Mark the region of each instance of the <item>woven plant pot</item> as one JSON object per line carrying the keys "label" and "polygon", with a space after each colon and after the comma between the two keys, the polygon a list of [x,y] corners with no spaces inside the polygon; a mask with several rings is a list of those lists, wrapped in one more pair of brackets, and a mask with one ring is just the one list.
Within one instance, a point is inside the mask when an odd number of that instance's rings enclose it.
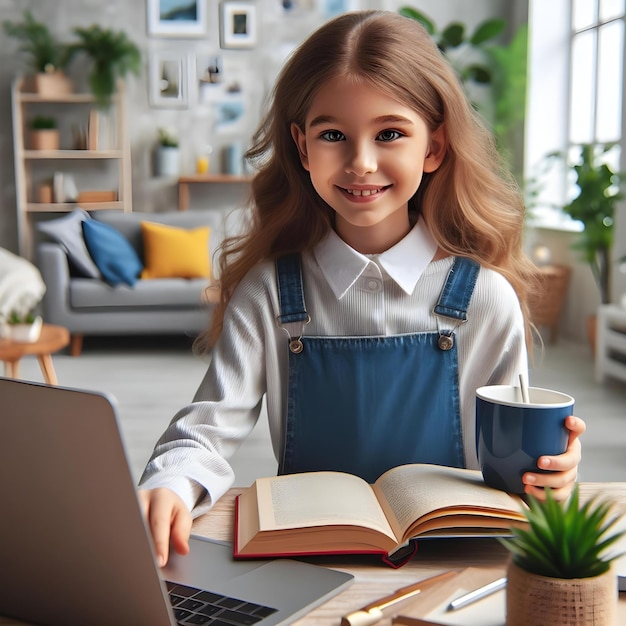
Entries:
{"label": "woven plant pot", "polygon": [[544,626],[548,625],[569,626],[615,626],[615,621],[618,595],[615,571],[611,569],[604,574],[591,578],[569,579],[551,578],[528,573],[510,561],[507,569],[506,626]]}

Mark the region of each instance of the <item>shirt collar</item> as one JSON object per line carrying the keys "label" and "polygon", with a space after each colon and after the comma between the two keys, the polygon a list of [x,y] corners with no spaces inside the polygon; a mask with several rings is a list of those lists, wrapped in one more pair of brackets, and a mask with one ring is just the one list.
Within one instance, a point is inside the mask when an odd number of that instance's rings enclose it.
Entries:
{"label": "shirt collar", "polygon": [[[375,256],[379,264],[401,289],[410,295],[424,271],[436,253],[437,243],[422,219],[418,219],[417,223],[403,239],[385,252]],[[341,299],[361,275],[372,260],[349,246],[332,230],[328,236],[315,247],[314,254],[324,276],[337,298]]]}

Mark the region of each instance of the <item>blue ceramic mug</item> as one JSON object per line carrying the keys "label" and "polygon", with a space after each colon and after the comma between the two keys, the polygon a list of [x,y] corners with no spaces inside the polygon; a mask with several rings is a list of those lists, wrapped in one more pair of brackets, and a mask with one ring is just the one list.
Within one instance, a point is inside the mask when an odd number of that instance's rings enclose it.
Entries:
{"label": "blue ceramic mug", "polygon": [[485,483],[493,487],[512,493],[524,493],[522,475],[528,471],[538,472],[537,461],[540,456],[561,454],[566,450],[569,432],[564,426],[565,418],[573,414],[574,400],[571,396],[560,392],[534,387],[529,387],[529,402],[524,404],[520,387],[501,385],[480,387],[476,391],[476,442],[478,459]]}

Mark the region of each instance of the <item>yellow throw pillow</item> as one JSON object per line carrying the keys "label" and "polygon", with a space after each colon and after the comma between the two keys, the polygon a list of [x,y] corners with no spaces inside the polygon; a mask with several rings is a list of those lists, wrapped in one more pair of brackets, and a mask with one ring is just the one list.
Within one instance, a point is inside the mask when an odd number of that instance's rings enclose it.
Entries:
{"label": "yellow throw pillow", "polygon": [[210,227],[202,227],[189,230],[156,223],[143,221],[141,225],[144,248],[144,268],[141,274],[141,279],[168,278],[192,278],[201,277],[211,278],[211,265],[208,247],[210,232]]}

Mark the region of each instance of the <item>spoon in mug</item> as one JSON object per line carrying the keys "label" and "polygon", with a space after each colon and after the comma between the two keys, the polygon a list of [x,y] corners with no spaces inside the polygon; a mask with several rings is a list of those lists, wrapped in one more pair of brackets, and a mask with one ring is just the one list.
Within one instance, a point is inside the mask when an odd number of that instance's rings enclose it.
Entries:
{"label": "spoon in mug", "polygon": [[520,373],[519,375],[519,379],[522,397],[523,402],[527,404],[530,402],[529,397],[529,391],[527,382],[524,374]]}

